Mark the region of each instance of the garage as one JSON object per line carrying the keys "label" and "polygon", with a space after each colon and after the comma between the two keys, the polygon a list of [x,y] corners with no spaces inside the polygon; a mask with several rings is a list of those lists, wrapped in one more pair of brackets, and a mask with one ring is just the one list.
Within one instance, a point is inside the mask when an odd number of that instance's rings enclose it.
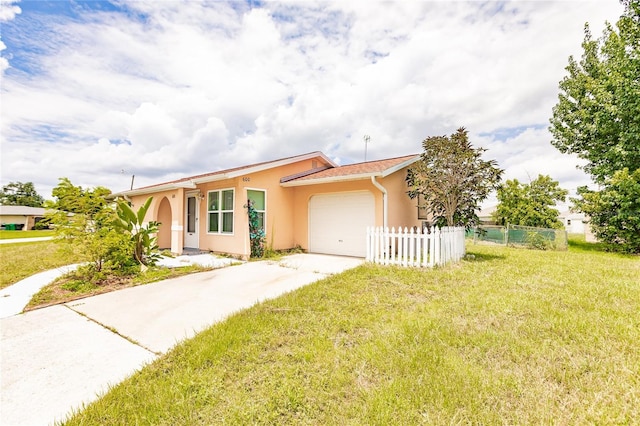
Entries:
{"label": "garage", "polygon": [[357,192],[345,192],[314,195],[309,201],[309,252],[318,253],[362,257],[366,257],[366,227],[375,225],[375,199],[373,194],[367,190]]}

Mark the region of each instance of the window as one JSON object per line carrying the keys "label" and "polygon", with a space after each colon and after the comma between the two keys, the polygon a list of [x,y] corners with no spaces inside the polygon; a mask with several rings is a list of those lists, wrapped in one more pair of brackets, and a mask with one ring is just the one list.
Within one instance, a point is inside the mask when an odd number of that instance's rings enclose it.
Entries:
{"label": "window", "polygon": [[418,212],[418,219],[421,220],[428,220],[430,219],[430,215],[428,210],[427,209],[423,207],[425,203],[424,196],[420,194],[418,194],[417,200],[418,208],[417,206]]}
{"label": "window", "polygon": [[208,201],[207,205],[208,219],[208,233],[233,233],[234,213],[234,189],[227,189],[229,190],[213,191],[208,192]]}
{"label": "window", "polygon": [[247,194],[248,200],[252,201],[255,209],[258,214],[259,224],[262,230],[265,231],[265,224],[266,202],[266,192],[262,190],[247,190]]}

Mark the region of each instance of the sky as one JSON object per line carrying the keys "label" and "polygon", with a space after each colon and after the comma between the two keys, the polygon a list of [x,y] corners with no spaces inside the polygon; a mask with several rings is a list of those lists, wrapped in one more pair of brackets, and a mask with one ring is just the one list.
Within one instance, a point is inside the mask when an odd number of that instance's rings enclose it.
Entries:
{"label": "sky", "polygon": [[195,0],[77,1],[0,1],[0,183],[33,182],[38,192],[47,199],[62,176],[83,187],[105,186],[115,192],[128,189],[135,174],[134,188],[217,170],[321,150],[340,165],[364,161],[366,136],[367,161],[420,153],[424,138],[451,134],[464,125],[474,146],[485,148],[484,159],[496,159],[506,178],[529,182],[541,174],[549,175],[572,193],[592,180],[575,166],[583,164],[577,157],[560,153],[550,143],[549,123],[570,54],[579,59],[586,21],[595,37],[601,35],[606,21],[614,24],[624,9],[616,0],[578,1],[340,1],[199,1]]}

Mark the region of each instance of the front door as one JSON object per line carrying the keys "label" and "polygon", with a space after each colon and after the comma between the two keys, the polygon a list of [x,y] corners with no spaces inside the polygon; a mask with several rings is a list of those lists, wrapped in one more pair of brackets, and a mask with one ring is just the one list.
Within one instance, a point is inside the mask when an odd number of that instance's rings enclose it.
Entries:
{"label": "front door", "polygon": [[199,248],[198,229],[198,220],[197,195],[187,195],[186,202],[186,211],[185,224],[186,222],[184,237],[184,247],[191,248]]}

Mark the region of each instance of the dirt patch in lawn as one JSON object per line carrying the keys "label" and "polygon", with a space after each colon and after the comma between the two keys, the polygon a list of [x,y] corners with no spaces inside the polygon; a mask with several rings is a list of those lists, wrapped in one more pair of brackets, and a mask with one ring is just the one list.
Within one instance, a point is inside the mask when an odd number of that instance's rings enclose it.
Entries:
{"label": "dirt patch in lawn", "polygon": [[130,275],[124,276],[116,275],[108,276],[96,283],[85,280],[73,273],[61,277],[52,283],[42,288],[39,292],[35,294],[25,308],[24,312],[58,304],[65,303],[84,298],[127,288],[150,283],[194,273],[207,271],[213,269],[196,265],[191,265],[179,268],[154,267],[145,272],[138,275]]}

